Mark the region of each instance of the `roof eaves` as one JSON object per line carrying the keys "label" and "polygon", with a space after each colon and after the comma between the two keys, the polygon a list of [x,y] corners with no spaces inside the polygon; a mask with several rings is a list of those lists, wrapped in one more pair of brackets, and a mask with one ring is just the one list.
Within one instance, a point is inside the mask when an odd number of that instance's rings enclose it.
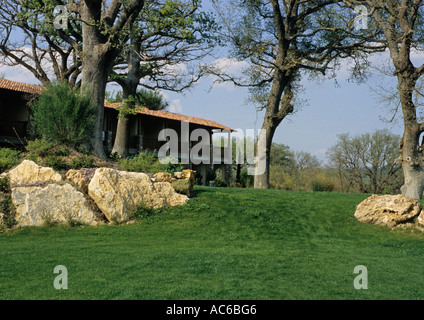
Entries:
{"label": "roof eaves", "polygon": [[10,90],[24,93],[33,94],[41,94],[44,89],[42,86],[28,84],[9,80],[5,79],[0,79],[0,89]]}
{"label": "roof eaves", "polygon": [[[195,117],[183,115],[166,111],[158,110],[150,110],[146,108],[138,107],[135,111],[140,114],[172,120],[179,121],[185,121],[191,123],[208,127],[218,129],[228,130],[232,132],[236,131],[236,130],[213,121]],[[120,106],[120,102],[112,103],[105,101],[105,107],[115,109]]]}

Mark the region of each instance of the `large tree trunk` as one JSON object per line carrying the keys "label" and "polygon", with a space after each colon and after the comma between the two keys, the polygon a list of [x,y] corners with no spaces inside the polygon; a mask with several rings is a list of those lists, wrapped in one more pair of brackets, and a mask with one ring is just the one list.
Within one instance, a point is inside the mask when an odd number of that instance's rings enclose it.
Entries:
{"label": "large tree trunk", "polygon": [[398,86],[402,108],[404,123],[404,132],[400,146],[401,160],[404,176],[404,184],[401,188],[401,193],[406,196],[416,199],[421,199],[424,191],[424,165],[422,149],[424,146],[420,146],[419,138],[423,130],[417,121],[416,112],[416,108],[412,99],[412,93],[415,86],[414,74],[408,73],[402,76],[398,76]]}
{"label": "large tree trunk", "polygon": [[103,132],[104,110],[104,105],[105,93],[108,76],[111,70],[115,56],[101,47],[94,47],[91,52],[85,48],[84,49],[84,55],[82,73],[82,82],[81,80],[82,89],[87,91],[90,95],[92,105],[95,106],[95,117],[91,142],[92,151],[94,155],[102,159],[106,159],[106,157],[103,146]]}
{"label": "large tree trunk", "polygon": [[[267,103],[266,112],[262,128],[262,133],[259,134],[257,144],[257,154],[256,171],[254,177],[254,188],[261,189],[267,189],[270,187],[269,182],[270,154],[273,137],[276,129],[283,119],[289,114],[293,112],[293,107],[291,103],[293,96],[290,85],[291,77],[291,72],[284,73],[279,69],[275,71],[272,85]],[[283,53],[282,48],[279,48],[279,52],[277,56],[277,61],[283,61]]]}
{"label": "large tree trunk", "polygon": [[[399,161],[402,165],[404,177],[404,184],[401,188],[401,193],[406,196],[416,199],[422,199],[424,188],[424,162],[422,150],[423,146],[419,144],[420,135],[424,131],[423,124],[418,123],[417,118],[416,107],[413,102],[413,93],[418,79],[422,74],[422,68],[415,68],[411,60],[411,49],[413,46],[413,36],[416,32],[416,24],[420,21],[419,16],[419,12],[420,2],[402,1],[402,5],[394,10],[386,7],[382,7],[380,1],[366,1],[372,8],[373,15],[376,21],[384,32],[391,58],[394,66],[398,81],[398,89],[403,116],[404,126],[404,133],[400,145],[400,154]],[[373,10],[377,8],[385,10]]]}
{"label": "large tree trunk", "polygon": [[111,153],[112,155],[115,154],[122,158],[128,156],[128,145],[129,123],[129,115],[127,114],[119,116],[117,126],[116,134],[114,144]]}
{"label": "large tree trunk", "polygon": [[420,133],[419,126],[415,121],[415,124],[411,123],[409,125],[405,125],[403,137],[401,143],[401,160],[404,177],[404,184],[401,188],[401,193],[404,195],[414,199],[421,199],[424,191],[424,173],[422,148],[424,147],[419,145],[419,139]]}
{"label": "large tree trunk", "polygon": [[127,109],[134,109],[135,105],[129,105],[125,100],[129,98],[130,96],[135,94],[138,83],[138,81],[131,86],[123,85],[123,91],[121,107],[122,109],[118,117],[117,129],[114,144],[112,149],[111,154],[117,154],[121,157],[126,157],[128,154],[128,146],[129,126],[131,111]]}
{"label": "large tree trunk", "polygon": [[123,99],[121,106],[123,108],[118,117],[117,129],[114,143],[111,154],[117,154],[121,157],[126,157],[128,154],[128,141],[129,127],[130,117],[132,113],[131,109],[133,110],[135,106],[133,104],[129,105],[125,100],[131,96],[136,94],[138,83],[138,79],[135,81],[130,81],[128,77],[125,85],[122,86],[123,90],[122,100]]}
{"label": "large tree trunk", "polygon": [[404,163],[402,167],[403,167],[404,179],[404,184],[401,188],[401,193],[406,196],[415,199],[419,200],[422,196],[424,191],[424,170],[422,166],[415,166]]}
{"label": "large tree trunk", "polygon": [[[81,82],[82,89],[87,90],[91,97],[91,102],[95,106],[96,110],[95,118],[91,140],[92,153],[102,159],[106,159],[103,144],[104,103],[106,87],[109,75],[113,67],[114,61],[119,51],[119,34],[127,25],[131,25],[145,3],[141,0],[128,2],[125,10],[119,8],[121,5],[119,0],[114,0],[110,3],[108,11],[103,14],[103,1],[97,0],[83,1],[79,12],[83,21],[82,26],[83,44]],[[116,28],[109,36],[102,27],[106,26],[112,22],[117,22],[112,28]],[[116,10],[121,10],[120,14],[118,15]],[[118,21],[111,21],[116,18]]]}
{"label": "large tree trunk", "polygon": [[273,138],[277,125],[274,125],[272,120],[265,119],[262,129],[263,131],[259,133],[258,137],[257,146],[257,160],[255,169],[254,184],[254,188],[259,189],[268,189],[270,186],[269,182],[270,162],[270,152]]}
{"label": "large tree trunk", "polygon": [[[107,80],[115,57],[111,52],[110,44],[104,42],[104,37],[100,32],[99,28],[94,24],[82,23],[83,44],[81,82],[82,89],[86,91],[91,97],[91,102],[95,109],[95,117],[91,139],[91,143],[92,153],[96,156],[102,159],[107,159],[103,147],[103,131],[104,109],[104,103]],[[81,9],[81,16],[83,21],[92,21],[93,19],[100,20],[101,4],[97,3],[89,7],[85,4]]]}
{"label": "large tree trunk", "polygon": [[[141,63],[140,53],[141,49],[141,42],[138,37],[139,35],[132,33],[131,36],[131,49],[128,54],[127,58],[128,64],[128,74],[124,79],[120,79],[118,82],[121,86],[123,90],[123,102],[131,96],[136,96],[139,81],[142,76],[140,69]],[[121,157],[126,157],[128,154],[128,144],[129,122],[131,112],[127,112],[130,110],[124,110],[118,118],[117,129],[114,145],[112,150],[112,154],[116,153]],[[124,108],[133,108],[134,106],[125,105]]]}

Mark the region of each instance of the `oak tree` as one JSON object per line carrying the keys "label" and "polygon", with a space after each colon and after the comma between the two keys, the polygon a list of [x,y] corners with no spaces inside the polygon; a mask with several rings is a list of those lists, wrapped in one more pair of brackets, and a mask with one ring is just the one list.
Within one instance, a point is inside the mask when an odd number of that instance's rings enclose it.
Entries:
{"label": "oak tree", "polygon": [[[262,127],[264,135],[258,137],[258,163],[265,163],[264,173],[255,175],[255,188],[269,188],[270,151],[274,134],[281,122],[296,109],[295,99],[299,82],[306,73],[329,75],[334,75],[341,60],[347,58],[353,58],[356,63],[354,71],[361,71],[361,58],[365,58],[363,54],[383,49],[377,45],[371,45],[365,40],[375,38],[375,29],[355,29],[356,11],[346,8],[342,1],[332,0],[311,1],[295,0],[247,0],[231,1],[232,15],[226,16],[224,10],[220,9],[224,4],[215,0],[217,10],[227,31],[225,37],[231,45],[233,57],[247,62],[249,67],[240,78],[215,68],[209,68],[210,73],[218,77],[218,81],[230,81],[239,86],[249,87],[253,100],[259,103],[260,109],[265,111]],[[235,13],[238,7],[239,12]]]}
{"label": "oak tree", "polygon": [[[144,5],[144,0],[112,0],[108,1],[102,0],[21,0],[18,5],[16,14],[19,18],[18,25],[25,21],[31,21],[29,26],[34,25],[38,26],[33,32],[36,36],[40,30],[49,39],[59,39],[70,45],[74,54],[78,57],[76,61],[80,80],[80,86],[91,98],[91,103],[96,109],[95,119],[90,143],[93,154],[101,158],[106,158],[103,146],[103,127],[105,91],[109,76],[119,54],[129,39],[131,29]],[[69,28],[56,27],[54,23],[55,19],[54,15],[56,6],[63,6],[68,14],[66,18]],[[4,45],[2,51],[10,58],[10,52],[6,52]],[[33,52],[38,50],[36,43],[32,47]],[[8,26],[2,26],[8,35]],[[39,80],[44,82],[46,77],[42,76]],[[30,41],[36,42],[35,35]],[[49,41],[50,46],[55,42]],[[32,56],[37,57],[36,51]],[[16,58],[15,62],[22,63]],[[39,63],[39,59],[34,62]]]}
{"label": "oak tree", "polygon": [[424,191],[424,141],[420,138],[424,132],[424,122],[418,118],[417,109],[414,97],[422,95],[417,88],[417,83],[424,73],[424,64],[418,65],[413,63],[412,54],[423,51],[423,28],[424,0],[393,0],[381,1],[377,0],[355,1],[346,0],[345,3],[351,7],[361,5],[368,7],[369,19],[375,22],[375,27],[381,31],[382,36],[374,39],[374,43],[380,42],[387,47],[394,70],[393,74],[397,81],[397,91],[402,112],[404,131],[400,144],[400,155],[398,162],[402,165],[404,177],[404,183],[401,189],[403,195],[416,199],[421,199]]}
{"label": "oak tree", "polygon": [[[124,157],[128,153],[127,136],[129,118],[133,111],[134,105],[132,97],[136,97],[138,86],[155,91],[159,89],[177,92],[182,92],[191,88],[204,74],[194,65],[201,59],[208,55],[216,42],[213,33],[216,27],[212,18],[205,13],[200,11],[200,0],[196,0],[189,2],[178,0],[168,0],[164,2],[153,0],[148,0],[145,5],[131,31],[129,42],[118,58],[111,75],[110,80],[118,83],[122,88],[122,103],[118,119],[117,132],[112,152]],[[151,108],[151,105],[141,105],[141,107]]]}
{"label": "oak tree", "polygon": [[[48,2],[12,0],[3,0],[0,7],[0,55],[3,65],[23,67],[33,74],[36,79],[45,87],[49,85],[55,80],[68,83],[72,87],[79,86],[82,61],[78,53],[82,50],[81,26],[73,20],[69,22],[67,31],[54,28],[55,5],[64,4],[56,1]],[[60,35],[66,36],[66,41],[62,39]]]}

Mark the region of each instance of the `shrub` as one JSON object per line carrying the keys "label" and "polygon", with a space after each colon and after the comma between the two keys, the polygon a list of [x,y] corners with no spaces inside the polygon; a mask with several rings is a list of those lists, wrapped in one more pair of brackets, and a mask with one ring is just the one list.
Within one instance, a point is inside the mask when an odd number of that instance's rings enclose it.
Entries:
{"label": "shrub", "polygon": [[293,190],[297,189],[296,188],[296,182],[294,178],[287,172],[285,168],[281,166],[276,165],[274,166],[270,166],[270,187],[274,189]]}
{"label": "shrub", "polygon": [[333,191],[335,186],[333,182],[328,178],[323,175],[316,175],[311,181],[311,185],[312,191],[318,192],[327,191]]}
{"label": "shrub", "polygon": [[246,188],[253,187],[254,183],[254,177],[253,175],[249,175],[247,169],[245,169],[241,171],[240,178],[240,183],[243,188]]}
{"label": "shrub", "polygon": [[49,155],[44,159],[43,164],[44,165],[50,167],[57,171],[64,170],[68,168],[68,165],[66,161],[59,157],[51,155]]}
{"label": "shrub", "polygon": [[0,178],[0,213],[4,214],[1,218],[2,220],[0,224],[0,231],[3,231],[5,229],[10,228],[16,224],[14,216],[14,207],[12,203],[10,191],[9,179],[8,177]]}
{"label": "shrub", "polygon": [[227,182],[222,179],[223,178],[216,177],[214,181],[214,185],[217,187],[228,187],[228,186]]}
{"label": "shrub", "polygon": [[0,172],[4,171],[10,168],[16,164],[18,161],[19,153],[20,152],[15,150],[7,148],[1,148],[0,151]]}
{"label": "shrub", "polygon": [[181,164],[179,163],[175,163],[169,162],[166,166],[165,172],[167,172],[173,174],[176,172],[179,172],[183,170],[183,168]]}
{"label": "shrub", "polygon": [[0,217],[2,220],[0,224],[0,231],[13,227],[16,223],[16,221],[14,217],[14,209],[11,198],[10,194],[8,194],[0,192],[0,213],[4,213],[2,217]]}
{"label": "shrub", "polygon": [[82,155],[76,158],[71,161],[71,168],[74,169],[89,168],[93,167],[94,163],[94,159],[91,157],[84,155]]}
{"label": "shrub", "polygon": [[8,193],[10,192],[10,188],[9,179],[7,176],[0,178],[0,193]]}
{"label": "shrub", "polygon": [[53,147],[53,144],[46,139],[47,138],[43,136],[42,138],[39,138],[32,141],[29,141],[26,147],[27,151],[32,153],[36,158],[39,157],[45,157],[48,153]]}
{"label": "shrub", "polygon": [[137,155],[133,157],[129,158],[119,159],[120,169],[126,171],[131,171],[149,173],[153,174],[166,171],[166,165],[163,164],[149,152],[145,151],[146,152],[141,152]]}
{"label": "shrub", "polygon": [[64,146],[60,146],[54,151],[54,155],[57,156],[61,156],[65,157],[69,156],[71,152],[70,153],[69,149]]}
{"label": "shrub", "polygon": [[165,168],[164,171],[173,175],[175,172],[179,172],[183,170],[184,169],[182,165],[177,161],[179,160],[173,157],[167,156],[166,158],[161,160],[160,162],[162,163],[164,168]]}
{"label": "shrub", "polygon": [[31,106],[33,113],[33,119],[37,132],[55,143],[59,143],[73,147],[77,147],[85,143],[90,135],[94,117],[94,107],[90,104],[90,96],[82,94],[79,90],[73,90],[65,83],[55,83],[46,88],[38,98],[32,102]]}

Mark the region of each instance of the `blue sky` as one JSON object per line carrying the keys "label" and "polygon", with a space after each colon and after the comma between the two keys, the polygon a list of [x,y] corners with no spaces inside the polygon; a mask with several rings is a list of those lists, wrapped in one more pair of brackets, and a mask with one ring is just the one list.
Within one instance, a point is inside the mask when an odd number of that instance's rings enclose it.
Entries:
{"label": "blue sky", "polygon": [[[274,142],[286,144],[294,151],[307,151],[324,160],[326,150],[337,141],[337,134],[348,133],[356,135],[386,128],[393,133],[401,135],[403,130],[401,123],[389,123],[382,121],[381,116],[388,116],[388,110],[383,107],[369,87],[376,80],[360,85],[342,79],[338,81],[339,86],[335,86],[334,81],[330,80],[320,83],[304,80],[303,85],[304,89],[300,96],[300,101],[307,100],[306,104],[296,106],[298,110],[282,122],[276,132],[274,138]],[[247,90],[243,88],[236,88],[229,84],[220,86],[210,89],[212,79],[204,79],[199,85],[184,95],[168,94],[168,101],[172,104],[175,99],[181,107],[180,111],[185,114],[201,117],[213,120],[236,129],[260,129],[263,119],[263,112],[256,112],[255,107],[246,103]]]}
{"label": "blue sky", "polygon": [[[274,142],[286,144],[294,151],[306,151],[317,156],[320,160],[325,160],[325,151],[337,141],[337,134],[348,133],[356,135],[386,128],[393,133],[401,135],[403,130],[401,123],[388,124],[380,120],[380,116],[387,116],[387,111],[376,98],[369,87],[381,84],[382,80],[378,77],[372,78],[365,84],[359,85],[347,81],[347,72],[342,70],[338,79],[339,87],[335,86],[333,80],[324,81],[320,83],[306,80],[301,81],[304,89],[299,98],[307,101],[307,104],[299,105],[296,113],[283,121],[275,133]],[[256,112],[255,107],[246,103],[247,93],[246,88],[238,88],[230,84],[222,84],[212,87],[212,77],[205,77],[195,87],[183,94],[165,92],[165,96],[170,106],[168,111],[171,111],[216,121],[235,129],[258,129],[262,126],[263,112]],[[0,73],[4,74],[7,79],[29,83],[39,83],[30,73],[19,67],[10,67],[0,66]],[[386,77],[386,81],[395,81]]]}
{"label": "blue sky", "polygon": [[[319,157],[319,159],[325,160],[325,151],[336,142],[338,134],[345,133],[356,135],[386,128],[393,133],[401,135],[403,131],[401,123],[387,123],[381,120],[381,116],[388,116],[389,112],[378,100],[375,94],[369,89],[379,81],[378,77],[360,85],[347,81],[344,76],[338,78],[338,86],[331,80],[316,82],[306,80],[302,81],[303,89],[299,97],[301,101],[306,100],[307,104],[297,105],[297,111],[282,122],[275,133],[274,142],[286,144],[294,151],[306,151]],[[257,112],[254,106],[245,102],[248,95],[247,89],[236,87],[229,83],[212,86],[212,78],[206,77],[191,89],[183,94],[168,92],[164,93],[170,106],[169,111],[203,118],[215,121],[236,129],[260,129],[263,119],[263,112]],[[0,67],[0,73],[4,74],[7,79],[35,84],[39,83],[30,73],[19,67]],[[111,87],[112,91],[117,87]]]}

